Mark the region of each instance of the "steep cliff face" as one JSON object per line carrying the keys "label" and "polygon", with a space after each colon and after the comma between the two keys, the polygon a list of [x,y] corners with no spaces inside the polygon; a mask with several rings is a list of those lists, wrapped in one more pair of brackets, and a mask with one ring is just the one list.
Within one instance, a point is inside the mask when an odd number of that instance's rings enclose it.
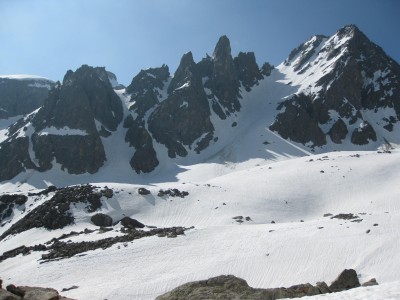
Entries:
{"label": "steep cliff face", "polygon": [[193,147],[196,152],[203,150],[207,146],[213,135],[214,128],[210,120],[210,112],[208,100],[202,84],[202,79],[193,60],[192,53],[189,52],[182,57],[181,62],[168,88],[169,95],[167,99],[160,104],[151,115],[149,121],[149,129],[156,140],[167,147],[169,157],[173,158],[177,155],[186,157],[187,153],[186,147],[190,148]]}
{"label": "steep cliff face", "polygon": [[170,76],[169,70],[168,66],[164,65],[159,68],[152,68],[145,70],[141,70],[133,79],[130,85],[126,89],[126,93],[130,94],[129,110],[131,113],[125,118],[124,127],[128,129],[124,140],[129,143],[130,147],[134,147],[134,153],[129,162],[131,166],[136,173],[147,173],[152,171],[158,166],[159,162],[153,144],[153,140],[147,128],[147,120],[151,112],[165,97],[165,86]]}
{"label": "steep cliff face", "polygon": [[[291,52],[288,58],[279,68],[298,89],[295,95],[285,100],[280,107],[290,108],[279,112],[275,121],[270,128],[285,137],[297,142],[314,146],[322,146],[331,141],[336,144],[340,144],[346,139],[357,145],[364,145],[375,142],[379,139],[384,139],[393,129],[393,125],[398,123],[399,117],[400,95],[399,84],[400,68],[398,64],[385,54],[383,50],[372,42],[354,25],[344,27],[331,37],[315,36]],[[304,99],[308,99],[307,109],[304,110]],[[321,138],[321,131],[325,137]]]}
{"label": "steep cliff face", "polygon": [[42,77],[23,75],[12,76],[0,76],[0,119],[2,119],[20,115],[24,115],[32,112],[44,104],[44,102],[48,95],[50,90],[55,86],[55,82]]}
{"label": "steep cliff face", "polygon": [[67,71],[62,84],[58,83],[50,92],[48,97],[41,108],[20,120],[8,129],[8,138],[1,145],[0,151],[1,155],[0,164],[3,171],[1,179],[9,179],[21,172],[28,169],[43,171],[51,169],[57,162],[62,169],[72,174],[93,173],[97,172],[106,159],[100,136],[107,135],[116,130],[123,117],[122,102],[112,89],[107,73],[104,68],[94,68],[84,65],[75,72]]}

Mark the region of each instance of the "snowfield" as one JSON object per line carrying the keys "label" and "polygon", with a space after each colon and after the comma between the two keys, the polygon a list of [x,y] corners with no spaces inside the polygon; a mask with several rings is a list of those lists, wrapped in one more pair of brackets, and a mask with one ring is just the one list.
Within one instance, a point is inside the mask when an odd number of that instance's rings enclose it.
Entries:
{"label": "snowfield", "polygon": [[[400,263],[398,256],[400,249],[400,190],[399,185],[400,149],[390,153],[366,152],[337,152],[289,159],[219,175],[218,170],[213,164],[199,164],[182,173],[183,180],[145,185],[110,183],[96,183],[98,187],[108,186],[114,190],[114,198],[103,200],[102,211],[117,220],[127,215],[146,224],[160,227],[175,226],[196,227],[175,238],[147,237],[123,245],[117,244],[105,250],[90,251],[69,259],[41,263],[41,251],[9,259],[1,263],[1,273],[5,283],[48,286],[61,290],[75,285],[80,287],[61,294],[78,299],[151,299],[189,281],[204,279],[223,274],[231,274],[243,278],[253,287],[277,287],[309,282],[313,284],[323,280],[329,284],[344,268],[355,268],[362,283],[375,276],[380,285],[376,287],[360,288],[350,291],[312,298],[337,299],[400,299]],[[15,236],[11,236],[0,242],[0,254],[23,244],[27,246],[46,242],[67,232],[96,228],[90,222],[90,217],[77,208],[74,212],[76,224],[57,231],[34,229]],[[159,189],[175,188],[190,192],[186,198],[157,197]],[[99,239],[119,234],[117,225],[114,231],[101,234],[97,233],[71,238],[72,241]],[[327,213],[334,215],[341,213],[353,213],[363,221],[332,219]],[[138,195],[138,187],[145,187],[152,192],[149,196]],[[202,174],[214,171],[215,178],[200,180]],[[242,223],[237,222],[233,217],[243,216]],[[0,231],[6,230],[11,224],[6,224]]]}

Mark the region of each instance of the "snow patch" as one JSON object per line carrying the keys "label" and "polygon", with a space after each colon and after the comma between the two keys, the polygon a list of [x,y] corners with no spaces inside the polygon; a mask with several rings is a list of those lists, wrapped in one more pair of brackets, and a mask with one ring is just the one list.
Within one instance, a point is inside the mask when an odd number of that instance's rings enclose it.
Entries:
{"label": "snow patch", "polygon": [[78,129],[72,129],[66,126],[65,126],[61,128],[57,128],[53,126],[45,128],[38,133],[40,136],[45,135],[61,135],[59,136],[66,135],[72,135],[85,136],[89,134],[86,131]]}

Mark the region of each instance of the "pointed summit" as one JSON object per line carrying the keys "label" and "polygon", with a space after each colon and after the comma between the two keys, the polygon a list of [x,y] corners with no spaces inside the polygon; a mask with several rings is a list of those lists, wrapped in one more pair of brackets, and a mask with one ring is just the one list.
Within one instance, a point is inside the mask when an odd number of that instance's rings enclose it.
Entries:
{"label": "pointed summit", "polygon": [[214,59],[224,59],[229,56],[231,55],[231,51],[230,42],[227,36],[225,35],[224,35],[220,37],[214,50],[213,55]]}
{"label": "pointed summit", "polygon": [[238,100],[239,94],[239,82],[235,67],[231,53],[231,49],[229,40],[225,35],[220,37],[213,54],[214,65],[212,79],[212,89],[219,101],[219,103],[225,110],[224,114],[228,115],[236,111],[239,111],[241,106]]}
{"label": "pointed summit", "polygon": [[186,52],[182,57],[178,68],[174,75],[174,76],[169,87],[168,86],[168,91],[169,93],[182,86],[190,81],[193,74],[193,69],[195,66],[195,61],[194,63],[192,52]]}

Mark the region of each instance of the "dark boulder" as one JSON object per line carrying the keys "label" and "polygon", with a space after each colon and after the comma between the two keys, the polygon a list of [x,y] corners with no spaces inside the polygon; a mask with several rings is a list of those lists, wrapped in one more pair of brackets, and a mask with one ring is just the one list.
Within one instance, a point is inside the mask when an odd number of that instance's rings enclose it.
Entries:
{"label": "dark boulder", "polygon": [[51,288],[35,287],[24,286],[20,286],[17,288],[21,290],[25,293],[23,299],[40,300],[51,300],[62,299],[57,290]]}
{"label": "dark boulder", "polygon": [[138,193],[141,195],[149,195],[151,192],[147,189],[142,187],[138,189]]}
{"label": "dark boulder", "polygon": [[361,285],[364,287],[378,285],[378,283],[375,278],[372,278],[366,282],[365,282]]}
{"label": "dark boulder", "polygon": [[125,217],[120,220],[121,225],[125,227],[126,228],[132,229],[139,228],[144,228],[145,226],[145,225],[138,221],[129,217]]}
{"label": "dark boulder", "polygon": [[337,292],[350,289],[352,288],[359,287],[360,285],[356,271],[353,269],[345,269],[345,270],[341,272],[337,278],[333,281],[329,287],[329,289],[333,292]]}
{"label": "dark boulder", "polygon": [[8,290],[0,289],[0,300],[18,300],[22,299],[22,298],[7,291]]}
{"label": "dark boulder", "polygon": [[91,221],[94,225],[103,227],[107,227],[112,226],[113,222],[113,219],[109,216],[106,214],[101,213],[97,213],[91,217]]}
{"label": "dark boulder", "polygon": [[18,287],[12,284],[11,284],[6,287],[7,291],[14,294],[15,295],[22,297],[24,297],[25,293],[25,291]]}

